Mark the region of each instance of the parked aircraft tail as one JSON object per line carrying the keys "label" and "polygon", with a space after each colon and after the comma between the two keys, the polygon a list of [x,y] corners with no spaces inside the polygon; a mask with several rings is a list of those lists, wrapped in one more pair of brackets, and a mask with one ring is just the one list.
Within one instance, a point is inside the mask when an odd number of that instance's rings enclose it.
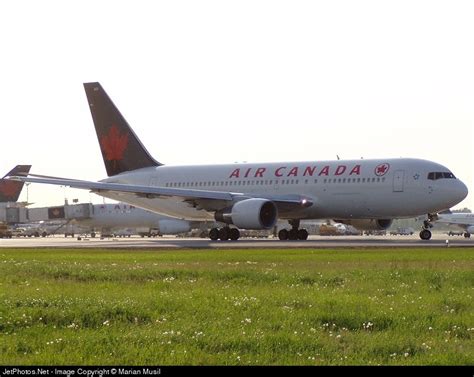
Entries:
{"label": "parked aircraft tail", "polygon": [[[24,182],[2,179],[0,179],[0,202],[16,202],[18,199],[23,188]],[[9,176],[22,175],[22,173],[29,173],[31,165],[18,165],[3,177]]]}
{"label": "parked aircraft tail", "polygon": [[162,165],[151,156],[102,87],[97,81],[93,83],[84,83],[84,86],[91,112],[103,158],[108,176],[112,176],[125,172],[142,168]]}

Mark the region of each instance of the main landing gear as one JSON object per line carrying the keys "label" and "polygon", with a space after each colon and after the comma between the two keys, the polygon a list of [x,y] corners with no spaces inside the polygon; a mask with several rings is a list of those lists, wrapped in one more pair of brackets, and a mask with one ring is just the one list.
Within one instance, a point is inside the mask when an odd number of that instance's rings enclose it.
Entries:
{"label": "main landing gear", "polygon": [[436,215],[428,214],[428,219],[423,222],[423,225],[422,230],[421,230],[419,235],[421,239],[426,241],[431,239],[432,235],[432,233],[430,230],[433,226],[430,222],[436,219]]}
{"label": "main landing gear", "polygon": [[308,236],[308,233],[306,229],[299,229],[300,221],[301,220],[289,220],[289,224],[293,227],[289,230],[285,229],[280,230],[278,234],[279,239],[283,241],[286,240],[307,240]]}
{"label": "main landing gear", "polygon": [[226,227],[220,228],[212,228],[209,233],[209,238],[214,241],[219,239],[223,241],[231,240],[235,241],[239,239],[240,237],[240,231],[236,228],[231,228],[227,226]]}

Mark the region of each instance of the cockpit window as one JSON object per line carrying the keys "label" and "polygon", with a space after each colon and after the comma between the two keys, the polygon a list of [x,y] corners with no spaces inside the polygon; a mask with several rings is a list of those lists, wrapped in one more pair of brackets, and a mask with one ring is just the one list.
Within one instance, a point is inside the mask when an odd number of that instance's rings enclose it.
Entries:
{"label": "cockpit window", "polygon": [[428,175],[428,179],[430,180],[449,179],[456,179],[456,178],[453,173],[449,172],[430,172]]}

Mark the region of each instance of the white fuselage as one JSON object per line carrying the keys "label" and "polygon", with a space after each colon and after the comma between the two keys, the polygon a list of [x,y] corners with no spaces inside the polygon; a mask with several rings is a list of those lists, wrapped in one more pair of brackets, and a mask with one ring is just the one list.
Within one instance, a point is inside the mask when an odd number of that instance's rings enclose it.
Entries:
{"label": "white fuselage", "polygon": [[142,228],[157,229],[163,234],[176,234],[186,232],[191,229],[191,224],[187,221],[177,219],[164,215],[152,212],[124,203],[117,203],[115,204],[97,204],[92,206],[92,212],[90,217],[76,220],[73,222],[82,227],[98,230],[101,229],[108,229],[106,230],[129,228]]}
{"label": "white fuselage", "polygon": [[451,225],[455,225],[463,229],[468,231],[470,233],[474,232],[474,214],[470,213],[454,213],[452,214],[442,214],[438,215],[438,220],[437,218],[436,223],[442,223]]}
{"label": "white fuselage", "polygon": [[451,214],[440,214],[438,219],[437,222],[443,223],[447,223],[455,225],[474,225],[474,214],[470,213],[455,213]]}
{"label": "white fuselage", "polygon": [[[433,179],[433,173],[439,172],[448,175],[449,169],[439,164],[427,160],[399,158],[401,159],[292,162],[276,163],[181,166],[162,166],[141,169],[117,175],[106,179],[102,182],[211,191],[222,191],[248,194],[255,197],[260,194],[279,196],[296,194],[308,197],[313,201],[313,205],[295,214],[287,213],[280,218],[319,219],[331,218],[346,219],[379,219],[408,217],[437,212],[450,207],[462,201],[467,196],[467,188],[462,182],[454,177]],[[135,205],[149,210],[183,219],[194,220],[213,219],[213,213],[195,207],[181,198],[170,197],[146,198],[126,193],[105,192],[100,195]]]}
{"label": "white fuselage", "polygon": [[90,217],[75,221],[80,225],[85,226],[101,228],[109,228],[140,227],[158,228],[159,221],[163,219],[169,219],[171,218],[162,215],[141,209],[129,204],[121,203],[114,204],[97,204],[92,206],[92,212]]}

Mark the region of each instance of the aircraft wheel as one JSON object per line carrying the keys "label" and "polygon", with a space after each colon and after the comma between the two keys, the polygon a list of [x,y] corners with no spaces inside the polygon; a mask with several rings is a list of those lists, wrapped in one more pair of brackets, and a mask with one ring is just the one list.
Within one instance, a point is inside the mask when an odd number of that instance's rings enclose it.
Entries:
{"label": "aircraft wheel", "polygon": [[229,232],[229,238],[234,241],[238,240],[240,237],[240,231],[236,228],[231,228]]}
{"label": "aircraft wheel", "polygon": [[285,229],[283,229],[279,231],[278,235],[279,239],[283,241],[288,240],[289,234],[289,232]]}
{"label": "aircraft wheel", "polygon": [[423,229],[420,233],[419,235],[422,240],[430,240],[432,236],[432,235],[431,231],[427,230],[428,229]]}
{"label": "aircraft wheel", "polygon": [[229,240],[230,232],[230,228],[226,227],[219,229],[219,239],[223,241],[225,241]]}
{"label": "aircraft wheel", "polygon": [[301,240],[307,240],[308,236],[308,233],[306,229],[302,229],[298,230],[298,239]]}
{"label": "aircraft wheel", "polygon": [[296,229],[291,229],[289,232],[289,237],[288,235],[289,240],[297,240],[298,238],[298,230]]}
{"label": "aircraft wheel", "polygon": [[466,232],[465,234],[464,232],[464,237],[466,238],[470,238],[471,234]]}
{"label": "aircraft wheel", "polygon": [[219,236],[219,230],[216,228],[212,228],[209,233],[209,238],[214,241],[218,240]]}

